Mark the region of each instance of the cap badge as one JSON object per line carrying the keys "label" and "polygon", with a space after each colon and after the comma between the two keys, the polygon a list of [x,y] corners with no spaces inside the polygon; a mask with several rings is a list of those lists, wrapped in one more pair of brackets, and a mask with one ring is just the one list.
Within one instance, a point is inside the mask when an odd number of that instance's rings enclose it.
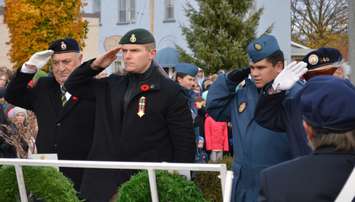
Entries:
{"label": "cap badge", "polygon": [[311,54],[308,59],[308,63],[312,65],[316,65],[318,63],[319,59],[317,55],[315,54]]}
{"label": "cap badge", "polygon": [[261,44],[257,43],[256,44],[255,42],[254,47],[257,51],[263,50],[261,49],[263,48]]}
{"label": "cap badge", "polygon": [[137,39],[136,38],[135,34],[132,34],[130,38],[130,42],[135,43]]}
{"label": "cap badge", "polygon": [[66,50],[67,48],[67,46],[64,41],[61,41],[61,48],[62,50]]}
{"label": "cap badge", "polygon": [[240,103],[238,111],[240,112],[238,113],[241,113],[245,111],[247,105],[246,102],[241,102],[243,103]]}

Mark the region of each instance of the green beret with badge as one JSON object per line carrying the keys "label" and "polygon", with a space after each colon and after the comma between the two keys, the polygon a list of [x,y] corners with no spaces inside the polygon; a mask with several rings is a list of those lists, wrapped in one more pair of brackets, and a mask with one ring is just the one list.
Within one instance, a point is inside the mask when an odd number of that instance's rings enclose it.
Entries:
{"label": "green beret with badge", "polygon": [[137,28],[139,29],[134,29],[127,32],[121,39],[119,43],[120,44],[144,44],[155,43],[155,40],[153,35],[147,30],[142,28]]}

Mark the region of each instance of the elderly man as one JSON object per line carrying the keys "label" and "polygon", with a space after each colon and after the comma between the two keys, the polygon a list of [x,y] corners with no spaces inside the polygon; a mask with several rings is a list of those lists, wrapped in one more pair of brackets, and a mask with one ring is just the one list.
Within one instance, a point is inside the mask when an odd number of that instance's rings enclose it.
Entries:
{"label": "elderly man", "polygon": [[282,132],[286,132],[290,142],[291,151],[294,158],[303,155],[309,154],[311,150],[307,144],[306,135],[302,123],[302,117],[300,113],[299,102],[299,96],[294,96],[291,98],[287,97],[287,90],[291,88],[295,84],[299,83],[299,79],[303,76],[306,80],[321,75],[331,75],[341,66],[342,60],[341,54],[337,49],[331,48],[320,48],[307,54],[303,60],[303,61],[307,63],[307,67],[308,71],[300,71],[290,66],[290,68],[285,68],[279,75],[272,84],[265,88],[265,91],[259,99],[255,112],[255,119],[257,123],[264,127],[274,131]]}
{"label": "elderly man", "polygon": [[300,93],[300,108],[303,119],[303,125],[306,132],[309,143],[313,150],[312,154],[288,161],[267,169],[262,172],[261,177],[261,186],[262,190],[261,194],[260,201],[286,201],[290,202],[309,201],[334,201],[342,188],[354,167],[355,163],[355,109],[354,105],[355,101],[355,87],[347,80],[340,79],[333,76],[319,76],[310,79]]}
{"label": "elderly man", "polygon": [[[162,69],[153,61],[156,55],[155,40],[152,34],[144,29],[135,29],[126,33],[120,40],[120,45],[94,60],[86,62],[73,72],[64,86],[74,95],[96,100],[96,115],[94,140],[89,159],[94,160],[119,161],[162,162],[193,162],[194,156],[194,140],[192,126],[192,120],[185,97],[181,88],[173,81],[166,76]],[[84,197],[91,202],[100,202],[109,201],[115,193],[118,186],[129,179],[132,173],[126,170],[103,170],[89,169],[85,172],[81,191]],[[96,80],[92,78],[110,65],[117,58],[116,53],[123,51],[124,69],[128,75],[112,75],[106,78]]]}
{"label": "elderly man", "polygon": [[[257,102],[261,94],[261,89],[274,79],[284,69],[284,58],[277,41],[275,37],[271,35],[263,35],[248,45],[248,54],[251,59],[250,67],[247,68],[234,70],[226,75],[220,75],[210,88],[207,98],[207,111],[209,115],[217,121],[229,121],[232,123],[233,145],[234,158],[233,163],[234,178],[233,179],[233,201],[243,202],[244,201],[256,201],[259,190],[259,175],[261,170],[265,168],[290,159],[292,157],[290,153],[288,139],[284,133],[277,133],[264,128],[257,124],[254,119],[254,113]],[[289,97],[293,96],[296,89],[302,86],[298,84],[286,93]],[[298,64],[292,64],[302,72],[302,63]],[[239,84],[238,91],[235,90]],[[244,83],[240,83],[243,79]],[[251,77],[248,76],[250,72]]]}
{"label": "elderly man", "polygon": [[[25,108],[34,112],[37,118],[39,130],[36,140],[36,144],[38,153],[56,153],[59,159],[72,160],[86,160],[92,141],[95,106],[93,101],[83,99],[71,95],[62,88],[64,83],[73,70],[81,64],[82,57],[78,43],[73,39],[68,38],[55,41],[49,46],[49,50],[38,52],[31,56],[29,60],[23,64],[9,84],[4,98],[11,104]],[[39,79],[35,85],[28,85],[38,69],[42,68],[51,58],[53,77],[43,77]],[[65,176],[71,179],[74,183],[76,190],[80,188],[82,173],[82,169],[66,168],[62,168],[61,170]]]}

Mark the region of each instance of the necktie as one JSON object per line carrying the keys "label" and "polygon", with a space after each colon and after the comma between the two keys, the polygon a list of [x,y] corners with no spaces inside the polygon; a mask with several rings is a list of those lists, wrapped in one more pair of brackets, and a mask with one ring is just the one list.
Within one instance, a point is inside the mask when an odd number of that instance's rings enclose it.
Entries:
{"label": "necktie", "polygon": [[64,87],[62,87],[60,88],[61,92],[61,96],[62,106],[64,106],[66,104],[67,100],[65,93],[66,95],[66,89],[65,91]]}

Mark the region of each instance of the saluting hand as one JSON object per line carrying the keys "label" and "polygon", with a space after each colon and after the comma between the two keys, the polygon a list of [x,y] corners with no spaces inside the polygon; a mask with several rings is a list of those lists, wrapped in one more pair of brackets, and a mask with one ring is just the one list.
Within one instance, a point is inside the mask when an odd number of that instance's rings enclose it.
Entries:
{"label": "saluting hand", "polygon": [[275,92],[279,92],[285,90],[289,90],[301,77],[304,74],[309,70],[305,67],[307,67],[307,63],[303,62],[296,63],[298,62],[294,61],[285,67],[279,74],[275,79],[272,85],[272,87]]}
{"label": "saluting hand", "polygon": [[39,69],[40,69],[45,65],[46,65],[49,60],[53,54],[55,52],[52,50],[43,50],[45,51],[40,51],[33,54],[28,61],[25,62],[22,67],[21,71],[25,73],[34,73]]}
{"label": "saluting hand", "polygon": [[112,62],[116,60],[117,56],[117,53],[121,50],[121,46],[117,46],[117,47],[110,50],[104,54],[96,58],[91,65],[92,68],[97,69],[99,68],[104,69],[108,67]]}

